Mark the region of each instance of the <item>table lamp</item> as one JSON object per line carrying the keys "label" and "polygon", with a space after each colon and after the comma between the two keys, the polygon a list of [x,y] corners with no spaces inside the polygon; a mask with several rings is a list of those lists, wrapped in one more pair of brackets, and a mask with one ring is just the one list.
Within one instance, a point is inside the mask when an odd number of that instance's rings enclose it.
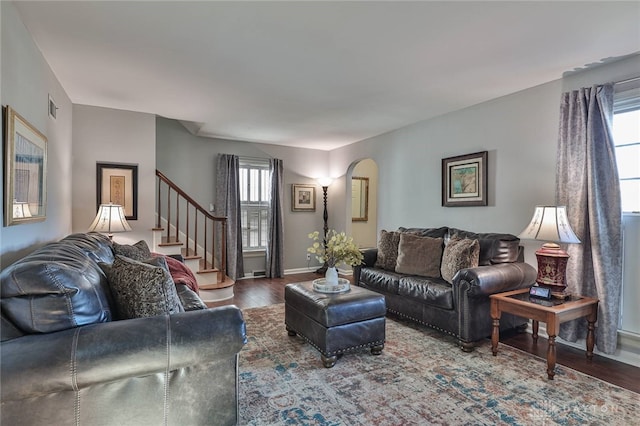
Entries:
{"label": "table lamp", "polygon": [[22,202],[14,201],[13,206],[13,218],[28,218],[32,217],[28,203],[24,202]]}
{"label": "table lamp", "polygon": [[125,217],[123,206],[115,204],[101,204],[99,208],[96,216],[88,230],[89,232],[93,231],[103,233],[107,233],[110,239],[113,240],[113,233],[120,232],[128,232],[132,230]]}
{"label": "table lamp", "polygon": [[531,222],[518,237],[524,239],[547,241],[540,249],[535,252],[538,263],[537,282],[539,286],[549,288],[553,297],[562,299],[566,299],[569,295],[566,291],[566,268],[570,255],[556,243],[581,243],[569,224],[565,206],[536,206]]}

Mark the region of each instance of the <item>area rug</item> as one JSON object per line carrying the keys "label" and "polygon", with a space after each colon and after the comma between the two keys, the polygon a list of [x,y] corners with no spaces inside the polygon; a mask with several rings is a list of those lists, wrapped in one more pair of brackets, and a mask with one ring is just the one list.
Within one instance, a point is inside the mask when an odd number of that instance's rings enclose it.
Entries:
{"label": "area rug", "polygon": [[240,353],[239,376],[239,401],[240,423],[244,425],[551,425],[624,425],[637,424],[640,395],[560,365],[556,367],[555,380],[546,379],[546,361],[501,343],[497,357],[492,356],[490,342],[482,343],[473,353],[465,353],[456,347],[454,340],[432,329],[400,320],[386,318],[386,345],[381,355],[373,356],[367,348],[346,354],[330,369],[324,368],[318,352],[301,338],[288,336],[284,324],[284,304],[243,310],[247,327],[248,343]]}

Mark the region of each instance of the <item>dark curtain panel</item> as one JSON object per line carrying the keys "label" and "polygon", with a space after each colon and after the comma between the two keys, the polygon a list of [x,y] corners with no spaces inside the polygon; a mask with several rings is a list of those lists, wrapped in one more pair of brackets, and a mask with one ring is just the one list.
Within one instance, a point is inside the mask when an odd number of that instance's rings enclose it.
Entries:
{"label": "dark curtain panel", "polygon": [[239,156],[224,154],[219,154],[217,161],[216,174],[216,211],[227,217],[226,242],[226,247],[227,275],[235,280],[244,276],[242,245],[240,196],[239,177]]}
{"label": "dark curtain panel", "polygon": [[[599,309],[596,330],[596,345],[602,352],[610,354],[615,351],[617,344],[617,330],[619,325],[622,273],[621,200],[614,145],[611,134],[611,124],[613,112],[613,84],[582,89],[563,94],[561,103],[559,141],[557,155],[556,186],[556,198],[559,205],[566,205],[570,223],[582,243],[568,245],[567,250],[570,256],[567,271],[568,290],[572,293],[599,298]],[[561,325],[560,337],[569,341],[575,341],[586,336],[587,324],[585,320],[575,320]]]}
{"label": "dark curtain panel", "polygon": [[266,277],[284,277],[284,272],[283,260],[284,254],[284,225],[283,210],[284,206],[283,161],[279,159],[270,159],[271,185],[271,192],[269,218],[269,230],[266,255]]}

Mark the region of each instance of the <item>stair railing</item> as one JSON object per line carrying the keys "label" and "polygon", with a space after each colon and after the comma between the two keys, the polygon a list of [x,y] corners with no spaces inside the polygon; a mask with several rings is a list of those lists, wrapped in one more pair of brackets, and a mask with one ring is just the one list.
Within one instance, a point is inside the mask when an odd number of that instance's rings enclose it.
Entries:
{"label": "stair railing", "polygon": [[[226,276],[226,217],[218,217],[211,214],[184,191],[162,173],[156,169],[157,202],[156,213],[156,229],[164,229],[164,238],[167,243],[183,243],[185,248],[185,257],[202,257],[204,261],[204,269],[218,268],[218,282],[224,281]],[[184,208],[184,215],[181,221],[181,212]],[[166,230],[162,222],[163,218],[166,222]],[[186,240],[181,242],[181,235]],[[199,224],[203,225],[199,232]]]}

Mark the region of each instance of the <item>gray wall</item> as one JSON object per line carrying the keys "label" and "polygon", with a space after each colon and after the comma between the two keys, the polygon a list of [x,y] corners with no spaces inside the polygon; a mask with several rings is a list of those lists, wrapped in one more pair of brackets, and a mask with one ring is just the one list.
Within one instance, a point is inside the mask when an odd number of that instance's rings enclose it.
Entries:
{"label": "gray wall", "polygon": [[97,212],[96,203],[96,162],[138,164],[138,211],[137,220],[128,220],[133,232],[114,234],[114,240],[122,244],[134,243],[143,239],[152,247],[152,235],[151,230],[155,225],[155,200],[156,196],[155,185],[155,115],[82,105],[74,105],[73,134],[73,166],[74,174],[83,178],[73,179],[73,195],[72,228],[74,232],[85,232],[93,220]]}
{"label": "gray wall", "polygon": [[[3,0],[0,4],[1,22],[1,102],[3,107],[9,105],[47,137],[47,194],[46,221],[0,228],[0,268],[6,266],[39,246],[62,237],[71,231],[71,209],[72,197],[71,184],[72,174],[71,161],[72,139],[71,130],[72,124],[72,104],[27,31],[12,3]],[[59,108],[55,122],[48,117],[48,97],[50,93]],[[0,171],[4,176],[4,165],[0,163]],[[0,189],[4,197],[4,188]]]}
{"label": "gray wall", "polygon": [[[529,223],[535,204],[554,203],[555,161],[561,81],[549,83],[384,134],[331,152],[332,171],[338,174],[356,159],[370,156],[378,165],[378,229],[395,229],[399,226],[432,227],[446,225],[479,232],[491,231],[517,234]],[[441,207],[441,158],[488,150],[488,207]]]}
{"label": "gray wall", "polygon": [[[285,270],[307,268],[306,249],[310,244],[307,234],[315,230],[322,230],[323,225],[322,210],[323,209],[321,187],[316,188],[316,212],[291,212],[291,184],[316,184],[315,178],[326,176],[329,153],[322,151],[200,137],[192,135],[178,121],[157,117],[156,165],[159,170],[188,193],[206,209],[215,200],[215,167],[217,155],[221,153],[260,158],[278,158],[284,160],[285,230]],[[264,254],[257,257],[249,256],[245,257],[245,273],[265,269]],[[313,258],[308,267],[314,270],[317,263]]]}

